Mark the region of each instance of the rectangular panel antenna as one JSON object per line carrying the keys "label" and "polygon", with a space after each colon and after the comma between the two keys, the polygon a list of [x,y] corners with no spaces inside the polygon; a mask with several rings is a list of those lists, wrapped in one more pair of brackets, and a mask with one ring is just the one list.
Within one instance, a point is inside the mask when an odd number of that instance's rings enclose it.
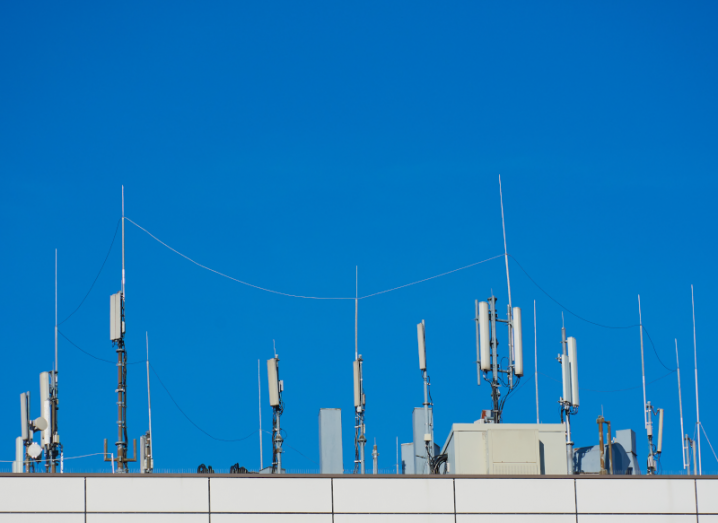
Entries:
{"label": "rectangular panel antenna", "polygon": [[579,386],[577,364],[577,348],[576,339],[573,337],[569,337],[567,341],[568,343],[568,355],[570,367],[571,398],[571,404],[575,407],[579,407]]}
{"label": "rectangular panel antenna", "polygon": [[354,407],[361,407],[363,402],[362,403],[361,379],[361,361],[356,359],[353,363],[354,392]]}
{"label": "rectangular panel antenna", "polygon": [[419,354],[419,358],[420,370],[426,370],[426,355],[425,332],[425,326],[423,321],[417,325],[418,346]]}
{"label": "rectangular panel antenna", "polygon": [[121,306],[122,308],[121,299],[121,292],[119,292],[110,296],[110,341],[116,341],[122,338],[122,325]]}
{"label": "rectangular panel antenna", "polygon": [[270,406],[277,407],[280,405],[279,398],[278,365],[278,358],[273,358],[268,360],[267,361],[268,382]]}
{"label": "rectangular panel antenna", "polygon": [[483,301],[479,303],[479,312],[480,348],[480,353],[481,371],[487,371],[491,370],[491,361],[490,354],[491,348],[489,322],[489,307],[488,303]]}
{"label": "rectangular panel antenna", "polygon": [[522,326],[522,320],[521,309],[518,307],[514,307],[512,316],[513,326],[513,334],[514,352],[515,364],[514,371],[515,375],[520,377],[524,375],[523,360],[523,349]]}

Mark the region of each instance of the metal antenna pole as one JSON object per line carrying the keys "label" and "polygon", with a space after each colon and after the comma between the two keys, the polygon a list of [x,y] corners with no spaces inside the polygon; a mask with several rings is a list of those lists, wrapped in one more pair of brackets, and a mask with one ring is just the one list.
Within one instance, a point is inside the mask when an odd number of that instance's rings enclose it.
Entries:
{"label": "metal antenna pole", "polygon": [[686,458],[684,432],[683,418],[682,405],[681,392],[680,371],[679,358],[678,354],[677,339],[675,339],[676,358],[677,364],[677,374],[678,388],[679,404],[680,422],[682,441],[682,450],[683,468],[686,469]]}
{"label": "metal antenna pole", "polygon": [[655,464],[653,456],[652,433],[652,429],[651,408],[646,399],[645,367],[644,358],[643,332],[642,321],[642,317],[640,295],[638,295],[639,315],[639,324],[640,334],[641,352],[642,374],[642,382],[644,405],[643,403],[644,419],[644,426],[647,432],[648,449],[647,470],[647,474],[652,474],[655,468]]}
{"label": "metal antenna pole", "polygon": [[400,474],[399,463],[399,439],[400,438],[396,437],[396,473],[397,475]]}
{"label": "metal antenna pole", "polygon": [[55,347],[54,383],[54,390],[52,399],[53,403],[52,422],[53,426],[51,430],[51,434],[52,440],[51,444],[52,466],[51,470],[54,474],[56,471],[56,448],[59,440],[58,433],[57,413],[59,409],[58,392],[58,295],[57,270],[58,264],[57,249],[55,249],[55,327],[54,331],[55,343]]}
{"label": "metal antenna pole", "polygon": [[496,297],[492,296],[489,299],[491,333],[492,363],[492,380],[491,384],[492,388],[493,412],[493,418],[495,423],[500,423],[500,408],[499,399],[500,393],[499,389],[500,383],[498,377],[498,361],[496,333],[496,310],[495,305],[496,301]]}
{"label": "metal antenna pole", "polygon": [[355,311],[355,360],[359,359],[358,358],[358,266],[356,266],[356,278]]}
{"label": "metal antenna pole", "polygon": [[262,435],[262,427],[261,404],[261,380],[260,361],[258,358],[258,391],[259,413],[259,440],[260,462],[260,471],[264,468],[263,465]]}
{"label": "metal antenna pole", "polygon": [[695,310],[693,284],[691,285],[693,320],[693,329],[694,351],[695,377],[696,401],[696,423],[698,427],[697,435],[698,457],[698,475],[702,475],[701,450],[701,438],[700,434],[701,426],[699,412],[698,376],[697,369],[697,352],[695,318]]}
{"label": "metal antenna pole", "polygon": [[[427,459],[426,463],[428,468],[427,473],[431,473],[432,454],[433,446],[433,438],[429,409],[430,404],[429,401],[429,381],[427,368],[422,371],[424,391],[424,403],[423,403],[425,418],[425,427],[424,440]],[[421,323],[425,325],[424,319]]]}
{"label": "metal antenna pole", "polygon": [[506,234],[505,227],[504,213],[502,193],[501,179],[499,174],[500,196],[501,204],[502,222],[503,234],[505,253],[505,261],[507,277],[508,294],[509,304],[510,308],[512,306],[511,295],[511,291],[509,273],[508,257],[507,250]]}
{"label": "metal antenna pole", "polygon": [[153,469],[153,442],[151,416],[151,404],[150,381],[149,354],[148,334],[146,330],[146,356],[147,378],[148,402],[149,435],[150,443],[150,451],[147,466],[147,470],[152,471]]}
{"label": "metal antenna pole", "polygon": [[[563,407],[565,414],[566,447],[567,457],[567,468],[568,474],[574,474],[573,449],[573,443],[571,439],[570,417],[571,411],[571,406],[567,398],[563,398]],[[566,331],[564,326],[562,326],[562,356],[561,359],[563,375],[566,376],[566,370],[564,370],[564,365],[568,365],[568,360]],[[570,384],[567,390],[567,395],[569,394]],[[563,325],[563,314],[562,312],[562,325]],[[566,383],[566,379],[564,376],[564,383]],[[570,370],[567,374],[570,375]]]}
{"label": "metal antenna pole", "polygon": [[537,424],[540,424],[539,417],[539,397],[538,378],[537,355],[537,346],[536,323],[536,302],[534,299],[534,328],[535,350],[535,380],[536,402],[536,408]]}
{"label": "metal antenna pole", "polygon": [[504,214],[501,179],[499,174],[500,198],[501,203],[502,225],[505,255],[505,261],[507,278],[508,296],[508,323],[509,359],[507,371],[509,383],[509,389],[513,389],[514,352],[513,341],[512,316],[512,304],[509,271],[506,235]]}

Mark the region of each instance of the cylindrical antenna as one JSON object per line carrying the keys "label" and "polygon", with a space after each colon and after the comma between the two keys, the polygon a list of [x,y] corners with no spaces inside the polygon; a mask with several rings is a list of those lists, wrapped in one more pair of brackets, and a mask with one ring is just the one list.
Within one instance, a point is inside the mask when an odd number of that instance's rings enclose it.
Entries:
{"label": "cylindrical antenna", "polygon": [[537,424],[541,423],[540,422],[539,417],[539,398],[538,377],[537,354],[537,346],[536,323],[536,303],[534,299],[534,329],[535,351],[535,381],[536,403],[536,408]]}
{"label": "cylindrical antenna", "polygon": [[29,432],[29,422],[30,418],[29,409],[29,399],[25,393],[20,394],[21,412],[21,436],[23,441],[30,441]]}
{"label": "cylindrical antenna", "polygon": [[[150,447],[150,459],[147,465],[148,470],[153,470],[153,461],[154,457],[153,450],[153,443],[154,439],[152,433],[151,403],[150,382],[149,357],[148,333],[146,330],[146,351],[147,359],[146,357],[147,378],[148,400],[148,413],[149,425]],[[143,449],[144,449],[144,445],[141,445]]]}
{"label": "cylindrical antenna", "polygon": [[475,299],[475,320],[476,342],[476,354],[477,376],[477,385],[480,386],[481,384],[481,363],[480,340],[479,315],[479,301]]}
{"label": "cylindrical antenna", "polygon": [[512,306],[511,296],[511,292],[508,261],[507,246],[506,237],[505,224],[503,202],[501,182],[500,174],[499,176],[500,194],[501,205],[502,223],[503,234],[505,253],[505,260],[507,279],[508,294],[509,306]]}
{"label": "cylindrical antenna", "polygon": [[262,426],[261,403],[261,380],[260,361],[258,358],[258,396],[259,418],[259,441],[260,463],[260,471],[263,470],[263,461],[262,438]]}
{"label": "cylindrical antenna", "polygon": [[268,383],[270,406],[273,407],[277,407],[280,405],[279,396],[278,367],[278,358],[277,357],[267,360]]}
{"label": "cylindrical antenna", "polygon": [[697,435],[698,457],[698,475],[702,475],[701,450],[700,422],[699,409],[698,379],[697,366],[697,352],[696,337],[695,314],[694,294],[693,285],[691,285],[693,319],[694,358],[695,370],[696,407],[696,423],[698,427]]}
{"label": "cylindrical antenna", "polygon": [[643,339],[643,335],[642,318],[640,296],[638,294],[639,316],[640,344],[641,348],[642,377],[643,397],[644,426],[646,428],[648,428],[648,422],[646,404],[646,395],[645,372],[644,354]]}
{"label": "cylindrical antenna", "polygon": [[489,306],[487,302],[479,302],[478,306],[478,310],[480,337],[480,364],[482,372],[491,370],[491,343],[489,323]]}
{"label": "cylindrical antenna", "polygon": [[513,328],[512,327],[513,333],[514,357],[514,374],[520,377],[524,375],[523,358],[523,348],[522,325],[522,320],[521,309],[518,307],[514,307],[512,316]]}
{"label": "cylindrical antenna", "polygon": [[568,345],[568,356],[570,369],[571,385],[571,404],[575,407],[579,407],[579,386],[577,364],[577,345],[575,337],[569,337],[567,341]]}
{"label": "cylindrical antenna", "polygon": [[681,392],[680,371],[679,358],[678,354],[677,339],[675,339],[676,358],[677,364],[677,370],[678,392],[679,402],[680,424],[681,431],[682,451],[682,456],[683,468],[686,469],[686,458],[684,432],[683,418],[682,405]]}
{"label": "cylindrical antenna", "polygon": [[571,380],[569,359],[567,349],[567,344],[565,327],[562,327],[562,354],[561,358],[562,372],[562,384],[563,400],[569,404],[572,404],[571,391]]}
{"label": "cylindrical antenna", "polygon": [[356,278],[355,283],[356,281],[355,290],[355,360],[359,359],[358,358],[358,266],[356,266]]}
{"label": "cylindrical antenna", "polygon": [[418,348],[419,352],[419,362],[420,370],[425,371],[427,367],[426,366],[426,353],[425,334],[425,330],[424,321],[423,321],[417,325]]}
{"label": "cylindrical antenna", "polygon": [[662,452],[663,427],[664,419],[664,411],[663,407],[658,409],[659,417],[659,421],[658,436],[656,448],[656,453],[659,454]]}
{"label": "cylindrical antenna", "polygon": [[356,409],[362,406],[362,399],[361,366],[361,361],[357,359],[353,363],[354,392],[354,405]]}

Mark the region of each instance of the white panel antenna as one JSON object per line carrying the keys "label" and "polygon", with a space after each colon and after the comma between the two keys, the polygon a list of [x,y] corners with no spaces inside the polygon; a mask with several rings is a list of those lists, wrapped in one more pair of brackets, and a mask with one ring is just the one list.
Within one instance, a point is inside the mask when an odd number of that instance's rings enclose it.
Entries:
{"label": "white panel antenna", "polygon": [[491,361],[490,354],[491,348],[489,322],[489,307],[488,303],[483,301],[478,303],[478,313],[480,336],[480,353],[481,371],[487,371],[491,370]]}
{"label": "white panel antenna", "polygon": [[568,354],[570,371],[571,393],[571,404],[575,407],[579,407],[579,384],[578,379],[577,356],[577,348],[576,339],[573,337],[569,337],[567,341],[568,343]]}
{"label": "white panel antenna", "polygon": [[520,377],[524,375],[523,362],[523,348],[522,325],[521,309],[518,307],[513,307],[512,321],[513,323],[513,337],[515,361],[515,366],[514,371],[515,375]]}
{"label": "white panel antenna", "polygon": [[268,382],[270,406],[275,407],[279,407],[280,403],[279,396],[278,365],[279,358],[276,357],[271,359],[267,360],[267,364]]}
{"label": "white panel antenna", "polygon": [[562,374],[563,396],[563,401],[572,404],[571,391],[571,380],[570,367],[568,355],[561,355]]}
{"label": "white panel antenna", "polygon": [[29,427],[30,423],[29,414],[29,402],[30,404],[29,392],[27,393],[23,393],[20,395],[21,409],[21,437],[23,441],[31,441],[31,436],[29,433]]}
{"label": "white panel antenna", "polygon": [[119,292],[110,296],[110,341],[116,341],[121,339],[124,332],[124,325],[122,319],[122,293]]}
{"label": "white panel antenna", "polygon": [[419,366],[422,371],[426,370],[426,354],[425,331],[425,325],[423,319],[422,322],[417,325],[418,349],[419,351]]}
{"label": "white panel antenna", "polygon": [[664,408],[658,409],[659,413],[659,419],[658,438],[656,448],[656,453],[660,454],[662,451],[663,429],[664,421]]}

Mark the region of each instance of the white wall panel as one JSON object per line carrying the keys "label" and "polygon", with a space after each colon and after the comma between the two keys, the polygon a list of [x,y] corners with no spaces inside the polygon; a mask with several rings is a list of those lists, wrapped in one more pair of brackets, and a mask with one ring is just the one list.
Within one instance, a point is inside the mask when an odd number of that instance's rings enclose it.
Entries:
{"label": "white wall panel", "polygon": [[718,480],[708,480],[700,479],[696,481],[696,487],[698,506],[698,512],[701,514],[718,514]]}
{"label": "white wall panel", "polygon": [[574,480],[568,479],[456,479],[456,513],[569,513],[575,514]]}
{"label": "white wall panel", "polygon": [[332,523],[332,514],[254,514],[212,514],[212,523]]}
{"label": "white wall panel", "polygon": [[166,478],[149,476],[145,477],[87,478],[87,512],[181,512],[208,512],[209,508],[208,478]]}
{"label": "white wall panel", "polygon": [[0,478],[0,512],[84,512],[84,478],[29,477],[25,476],[20,477]]}
{"label": "white wall panel", "polygon": [[334,519],[334,523],[454,523],[455,519],[453,514],[335,514]]}
{"label": "white wall panel", "polygon": [[84,514],[9,514],[0,514],[0,523],[84,523],[85,519]]}
{"label": "white wall panel", "polygon": [[211,512],[256,512],[275,513],[279,512],[314,513],[331,513],[332,509],[331,488],[331,479],[326,478],[294,478],[267,477],[263,478],[211,478]]}
{"label": "white wall panel", "polygon": [[87,523],[209,523],[209,514],[178,514],[87,514]]}
{"label": "white wall panel", "polygon": [[550,523],[576,523],[576,514],[480,514],[459,514],[456,518],[456,523]]}
{"label": "white wall panel", "polygon": [[339,478],[334,480],[334,513],[341,513],[454,513],[453,481],[449,479],[418,479],[362,478]]}
{"label": "white wall panel", "polygon": [[576,479],[576,494],[579,513],[612,514],[627,514],[638,513],[647,514],[696,513],[694,480],[656,479]]}
{"label": "white wall panel", "polygon": [[[596,515],[578,515],[578,523],[696,523],[697,517],[695,515],[660,514],[644,515]],[[699,522],[704,523],[704,519],[702,516]]]}

